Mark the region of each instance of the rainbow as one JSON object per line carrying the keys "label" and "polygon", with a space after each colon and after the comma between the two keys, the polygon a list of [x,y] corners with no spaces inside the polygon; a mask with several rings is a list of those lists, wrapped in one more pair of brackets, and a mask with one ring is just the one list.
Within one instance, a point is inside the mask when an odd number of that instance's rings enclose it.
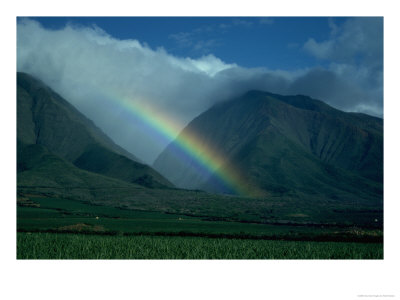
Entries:
{"label": "rainbow", "polygon": [[182,126],[175,121],[164,114],[146,105],[147,101],[133,101],[132,99],[120,97],[107,97],[111,101],[110,105],[117,105],[126,113],[137,119],[146,126],[150,128],[169,141],[175,140],[175,145],[186,155],[192,159],[205,170],[211,174],[215,174],[223,184],[235,193],[244,196],[254,196],[254,186],[252,192],[249,186],[237,170],[229,163],[224,155],[209,145],[202,144],[196,134],[187,130],[180,132]]}

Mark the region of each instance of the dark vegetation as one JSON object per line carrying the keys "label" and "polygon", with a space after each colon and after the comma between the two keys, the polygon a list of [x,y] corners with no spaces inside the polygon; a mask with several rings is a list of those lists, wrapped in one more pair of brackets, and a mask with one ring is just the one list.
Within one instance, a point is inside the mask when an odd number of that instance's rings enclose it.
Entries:
{"label": "dark vegetation", "polygon": [[17,259],[24,259],[350,259],[383,259],[383,249],[381,244],[371,244],[327,242],[326,243],[310,242],[277,241],[259,240],[242,240],[236,239],[183,237],[147,236],[107,236],[40,233],[17,233]]}

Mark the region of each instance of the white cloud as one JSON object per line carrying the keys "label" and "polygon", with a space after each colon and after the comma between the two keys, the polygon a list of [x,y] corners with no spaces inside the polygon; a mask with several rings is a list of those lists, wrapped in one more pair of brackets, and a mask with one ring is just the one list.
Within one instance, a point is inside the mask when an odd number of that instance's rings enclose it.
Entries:
{"label": "white cloud", "polygon": [[[227,64],[222,61],[214,56],[212,55],[208,55],[195,60],[190,58],[186,58],[184,62],[189,62],[191,66],[193,66],[192,70],[195,71],[200,71],[210,76],[213,76],[222,71],[230,68],[234,68],[238,66],[235,64]],[[186,66],[181,66],[184,67]]]}
{"label": "white cloud", "polygon": [[330,40],[318,43],[312,38],[310,38],[304,45],[304,49],[309,52],[313,55],[320,59],[328,59],[331,55],[332,57],[333,47],[333,41],[330,41]]}
{"label": "white cloud", "polygon": [[326,101],[334,106],[348,110],[359,110],[377,114],[381,113],[381,99],[374,99],[374,95],[379,95],[379,82],[375,82],[376,87],[371,92],[368,83],[372,75],[370,67],[363,70],[349,67],[347,63],[333,63],[329,69],[308,69],[293,71],[243,68],[235,64],[228,64],[213,55],[208,55],[197,59],[176,57],[168,53],[162,48],[152,49],[136,40],[117,40],[98,27],[78,27],[69,25],[59,30],[47,30],[31,19],[23,19],[18,22],[17,31],[17,70],[29,73],[43,81],[69,101],[93,121],[116,142],[150,164],[169,142],[149,131],[134,117],[116,105],[118,98],[127,98],[131,101],[144,101],[156,111],[161,112],[170,118],[182,128],[195,117],[217,102],[240,94],[250,89],[257,89],[284,94],[297,94],[302,93]]}
{"label": "white cloud", "polygon": [[259,20],[259,24],[264,25],[269,25],[274,24],[274,19],[273,19],[269,17],[264,17],[260,19]]}

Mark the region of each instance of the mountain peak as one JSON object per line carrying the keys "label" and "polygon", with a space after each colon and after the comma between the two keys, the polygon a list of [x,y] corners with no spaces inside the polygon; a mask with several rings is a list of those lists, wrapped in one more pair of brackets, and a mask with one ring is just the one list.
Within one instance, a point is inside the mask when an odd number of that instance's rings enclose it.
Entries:
{"label": "mountain peak", "polygon": [[[219,150],[221,155],[241,173],[241,177],[247,179],[248,188],[262,189],[264,195],[283,194],[304,198],[330,199],[332,195],[340,194],[348,200],[361,197],[381,199],[382,180],[383,172],[382,166],[383,152],[383,127],[379,120],[365,118],[335,109],[321,101],[303,95],[291,96],[284,96],[256,90],[251,90],[240,97],[216,105],[196,118],[183,130],[182,134],[195,132],[201,143]],[[213,191],[218,180],[217,173],[229,172],[229,165],[221,165],[215,174],[199,175],[195,165],[190,161],[182,161],[171,153],[175,143],[171,143],[155,161],[155,168],[179,187],[203,189]],[[362,191],[354,186],[354,182],[365,187]],[[314,185],[318,187],[318,196],[311,194],[315,192]]]}

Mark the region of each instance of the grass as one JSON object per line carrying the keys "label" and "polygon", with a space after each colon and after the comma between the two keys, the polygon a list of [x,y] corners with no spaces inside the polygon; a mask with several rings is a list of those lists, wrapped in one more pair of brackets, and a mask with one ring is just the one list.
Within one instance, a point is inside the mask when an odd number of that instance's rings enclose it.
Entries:
{"label": "grass", "polygon": [[343,243],[335,242],[279,241],[263,240],[230,239],[218,238],[142,236],[111,236],[72,234],[49,233],[17,233],[17,259],[24,259],[383,259],[383,248],[382,244]]}
{"label": "grass", "polygon": [[231,221],[215,218],[184,215],[153,211],[144,211],[104,206],[68,199],[44,197],[19,198],[17,210],[17,259],[180,259],[383,259],[383,234],[381,230],[351,227],[298,225],[292,224],[266,224]]}

